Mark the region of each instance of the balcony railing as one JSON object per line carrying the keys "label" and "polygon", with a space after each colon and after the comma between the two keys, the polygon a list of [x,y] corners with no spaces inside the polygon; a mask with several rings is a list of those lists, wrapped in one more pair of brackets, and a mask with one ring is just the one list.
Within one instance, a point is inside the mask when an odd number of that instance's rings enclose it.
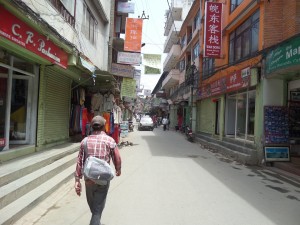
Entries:
{"label": "balcony railing", "polygon": [[61,15],[65,20],[68,23],[73,27],[75,27],[75,19],[69,12],[61,2],[60,0],[49,0],[50,3],[59,11]]}
{"label": "balcony railing", "polygon": [[194,71],[194,73],[187,77],[185,81],[179,85],[177,89],[170,95],[170,99],[173,101],[175,101],[178,97],[179,96],[183,96],[184,94],[188,94],[190,91],[190,87],[192,87],[197,88],[199,85],[199,71]]}

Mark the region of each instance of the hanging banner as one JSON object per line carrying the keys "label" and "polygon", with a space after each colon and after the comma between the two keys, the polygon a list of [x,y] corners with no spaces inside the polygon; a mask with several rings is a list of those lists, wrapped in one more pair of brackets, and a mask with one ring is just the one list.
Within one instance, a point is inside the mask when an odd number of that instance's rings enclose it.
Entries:
{"label": "hanging banner", "polygon": [[222,40],[222,3],[210,2],[205,2],[205,19],[204,40],[204,52],[203,57],[217,58],[221,58]]}
{"label": "hanging banner", "polygon": [[136,81],[136,83],[137,93],[140,88],[141,74],[141,70],[136,70],[135,68],[134,73],[134,78]]}
{"label": "hanging banner", "polygon": [[141,59],[141,54],[139,53],[122,52],[118,52],[117,63],[124,64],[136,65],[140,65],[142,60]]}
{"label": "hanging banner", "polygon": [[137,18],[136,18],[126,18],[126,29],[125,33],[124,50],[127,51],[137,52],[141,52],[142,31],[143,19]]}
{"label": "hanging banner", "polygon": [[143,57],[143,65],[145,66],[145,70],[144,74],[160,74],[161,72],[161,55],[159,54],[144,54]]}
{"label": "hanging banner", "polygon": [[117,76],[124,77],[126,77],[133,78],[134,72],[134,68],[132,66],[128,65],[125,65],[113,63],[112,62],[111,73]]}
{"label": "hanging banner", "polygon": [[20,46],[25,49],[26,49],[43,58],[54,64],[56,64],[65,69],[67,68],[68,60],[68,54],[50,40],[46,36],[41,34],[36,31],[31,27],[1,6],[0,7],[0,36]]}
{"label": "hanging banner", "polygon": [[161,73],[160,69],[148,66],[144,66],[145,70],[144,68],[144,74],[160,74]]}
{"label": "hanging banner", "polygon": [[130,78],[123,78],[121,89],[121,95],[122,97],[126,96],[124,97],[136,98],[136,81],[134,79]]}

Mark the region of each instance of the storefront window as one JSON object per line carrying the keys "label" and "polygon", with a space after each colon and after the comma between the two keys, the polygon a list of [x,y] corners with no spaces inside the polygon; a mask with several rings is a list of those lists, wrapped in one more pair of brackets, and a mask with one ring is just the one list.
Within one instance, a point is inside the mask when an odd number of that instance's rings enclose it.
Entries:
{"label": "storefront window", "polygon": [[254,89],[253,91],[246,92],[230,95],[227,98],[227,114],[226,135],[232,135],[236,138],[249,140],[252,141],[254,140],[254,131],[255,109],[255,95],[256,93]]}
{"label": "storefront window", "polygon": [[35,80],[37,70],[35,65],[22,59],[20,59],[5,52],[0,60],[0,151],[10,149],[21,144],[27,144],[32,140],[30,135],[34,132],[30,129],[32,118],[32,102],[34,97],[33,92],[34,78]]}
{"label": "storefront window", "polygon": [[25,140],[26,138],[26,122],[27,112],[28,84],[28,80],[20,79],[14,79],[14,77],[12,81],[11,100],[11,105],[10,126],[10,140]]}
{"label": "storefront window", "polygon": [[5,124],[6,113],[6,109],[7,103],[6,105],[7,95],[7,69],[0,67],[0,151],[2,151],[3,150],[5,146],[7,141],[5,137],[6,136],[5,132],[6,122]]}
{"label": "storefront window", "polygon": [[240,94],[236,95],[237,111],[237,117],[236,132],[236,136],[240,138],[245,139],[246,133],[246,124],[247,106],[247,93],[242,93],[244,94]]}

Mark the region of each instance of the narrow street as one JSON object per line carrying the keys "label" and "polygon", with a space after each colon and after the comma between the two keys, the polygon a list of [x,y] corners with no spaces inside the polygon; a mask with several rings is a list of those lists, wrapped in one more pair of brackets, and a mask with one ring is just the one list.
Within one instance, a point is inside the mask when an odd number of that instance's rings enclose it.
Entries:
{"label": "narrow street", "polygon": [[[278,175],[268,170],[241,165],[216,153],[201,148],[200,144],[188,142],[183,134],[172,131],[163,131],[161,126],[153,131],[132,131],[125,140],[133,141],[133,146],[127,146],[120,149],[123,162],[122,171],[122,176],[116,178],[112,181],[106,205],[102,217],[102,224],[107,225],[263,225],[299,225],[300,217],[300,183],[295,180]],[[76,225],[89,224],[90,214],[84,193],[78,198],[73,189],[74,182],[72,179],[39,205],[31,212],[18,221],[17,225],[33,224],[40,225],[44,224],[51,225]]]}

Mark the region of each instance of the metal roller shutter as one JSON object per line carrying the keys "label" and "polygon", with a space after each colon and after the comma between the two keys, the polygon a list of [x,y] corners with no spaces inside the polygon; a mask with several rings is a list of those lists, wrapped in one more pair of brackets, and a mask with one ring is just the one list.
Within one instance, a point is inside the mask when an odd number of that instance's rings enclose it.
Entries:
{"label": "metal roller shutter", "polygon": [[216,111],[215,106],[216,105],[211,102],[211,99],[205,99],[200,102],[200,108],[199,106],[200,111],[199,116],[199,131],[210,134],[214,133],[215,119],[215,115]]}
{"label": "metal roller shutter", "polygon": [[69,119],[70,103],[71,83],[71,79],[56,71],[48,67],[45,71],[47,77],[46,86],[45,98],[44,125],[44,143],[47,144],[51,143],[65,140],[69,138]]}

